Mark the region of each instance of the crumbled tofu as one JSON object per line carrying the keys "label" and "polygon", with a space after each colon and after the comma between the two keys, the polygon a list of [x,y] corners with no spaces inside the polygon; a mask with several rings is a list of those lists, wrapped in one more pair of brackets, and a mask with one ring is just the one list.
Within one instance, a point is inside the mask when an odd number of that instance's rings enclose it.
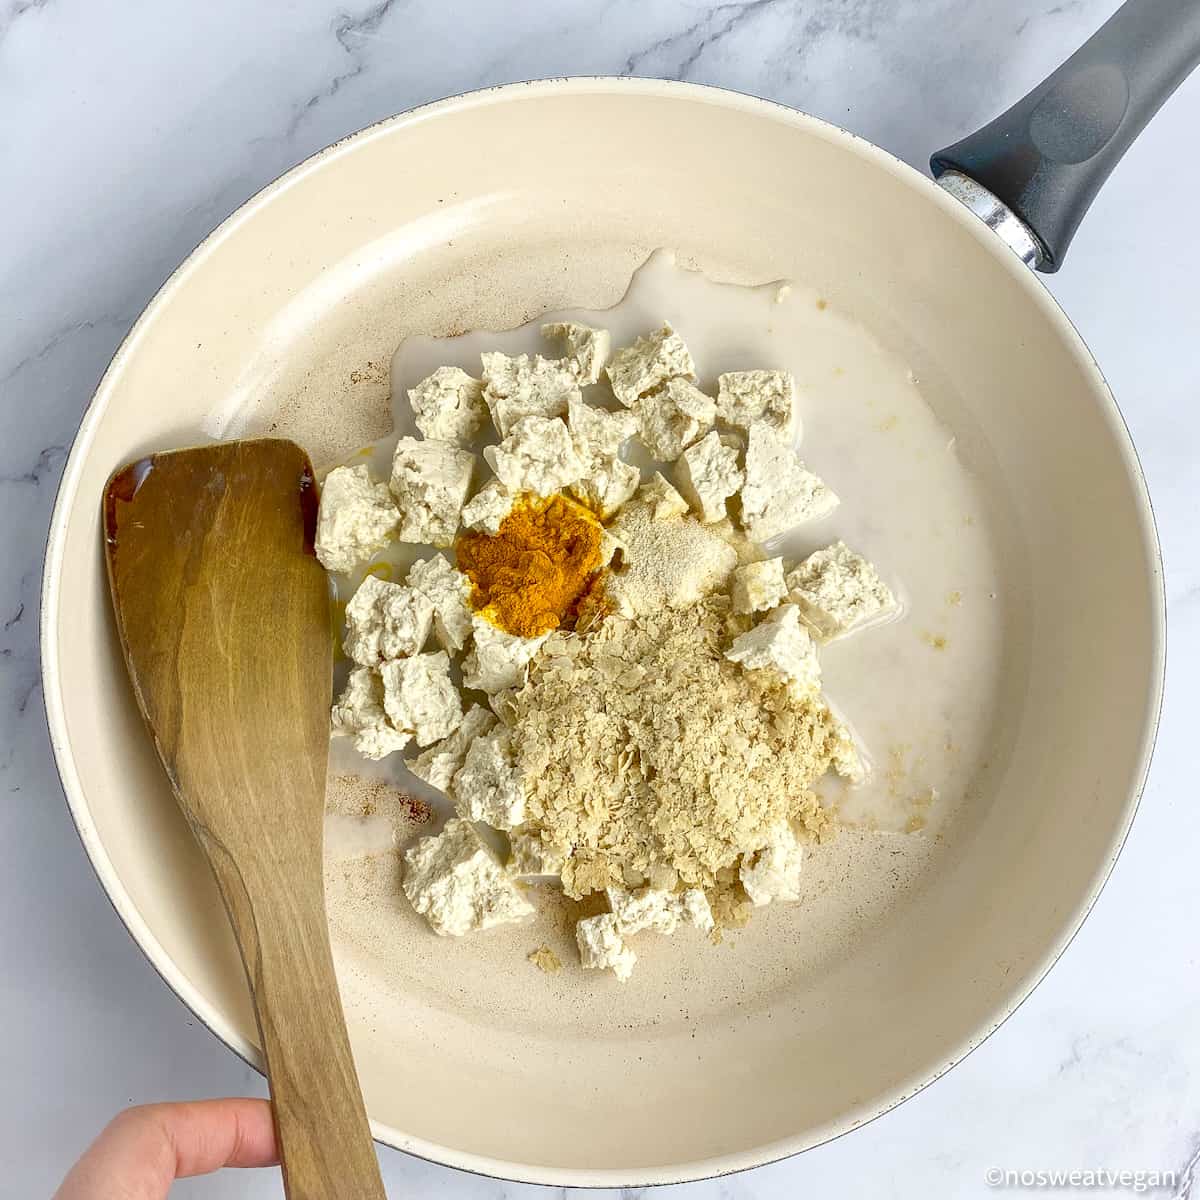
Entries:
{"label": "crumbled tofu", "polygon": [[580,383],[572,360],[550,360],[538,355],[522,355],[511,357],[499,352],[486,352],[481,355],[484,387],[483,398],[492,416],[493,423],[502,437],[507,437],[521,419],[529,416],[550,417],[565,416],[570,399],[581,400]]}
{"label": "crumbled tofu", "polygon": [[849,729],[840,722],[837,729],[838,736],[831,759],[831,765],[837,774],[851,783],[856,784],[865,781],[867,770],[859,749]]}
{"label": "crumbled tofu", "polygon": [[614,914],[605,913],[580,920],[576,926],[576,936],[582,967],[592,969],[612,969],[618,980],[624,982],[631,976],[637,955],[624,942],[618,931]]}
{"label": "crumbled tofu", "polygon": [[746,439],[740,432],[728,430],[719,430],[718,439],[721,445],[733,451],[740,456],[746,448]]}
{"label": "crumbled tofu", "polygon": [[741,523],[754,541],[762,542],[804,522],[827,516],[838,506],[838,498],[818,476],[807,470],[789,444],[775,435],[765,424],[758,422],[750,427],[745,460],[745,479],[741,493]]}
{"label": "crumbled tofu", "polygon": [[782,557],[742,564],[734,571],[731,592],[733,608],[736,613],[746,614],[773,609],[789,597],[784,574]]}
{"label": "crumbled tofu", "polygon": [[641,476],[638,468],[618,458],[613,458],[598,466],[594,466],[584,477],[570,487],[571,494],[590,509],[602,520],[608,520],[637,492]]}
{"label": "crumbled tofu", "polygon": [[510,730],[494,727],[489,733],[474,740],[468,749],[462,766],[454,776],[450,792],[460,816],[473,821],[482,821],[496,829],[508,830],[522,824],[525,819],[525,792],[520,771],[513,759]]}
{"label": "crumbled tofu", "polygon": [[609,566],[620,552],[623,559],[627,551],[624,542],[613,534],[608,528],[602,528],[600,537],[599,556],[600,566]]}
{"label": "crumbled tofu", "polygon": [[508,490],[498,479],[492,478],[480,490],[462,509],[462,523],[466,528],[487,533],[493,536],[499,533],[500,526],[511,511],[516,495]]}
{"label": "crumbled tofu", "polygon": [[401,514],[398,537],[405,542],[446,547],[452,544],[458,527],[461,512],[469,492],[476,462],[474,455],[447,442],[430,440],[420,441],[405,437],[398,440],[393,458],[390,488]]}
{"label": "crumbled tofu", "polygon": [[386,484],[371,482],[367,466],[335,467],[326,477],[321,489],[315,545],[316,557],[328,571],[348,572],[384,547],[396,534],[400,516]]}
{"label": "crumbled tofu", "polygon": [[678,925],[681,913],[679,899],[671,892],[645,887],[632,891],[621,888],[610,887],[605,890],[611,912],[615,916],[618,931],[625,937],[647,929],[668,936],[674,933]]}
{"label": "crumbled tofu", "polygon": [[820,687],[820,667],[813,642],[807,630],[800,622],[800,612],[795,604],[786,604],[777,609],[750,631],[736,637],[724,656],[748,669],[769,669],[784,677],[799,693],[815,693]]}
{"label": "crumbled tofu", "polygon": [[692,888],[683,892],[679,899],[683,919],[702,932],[711,932],[715,924],[710,904],[706,895],[702,889]]}
{"label": "crumbled tofu", "polygon": [[675,377],[695,379],[695,367],[687,345],[665,322],[660,329],[650,334],[637,338],[633,344],[618,351],[606,369],[614,393],[618,400],[627,407],[632,407],[637,400]]}
{"label": "crumbled tofu", "polygon": [[569,403],[567,423],[577,453],[586,467],[618,456],[623,446],[637,432],[637,419],[634,413],[624,410],[614,412],[589,405],[580,400]]}
{"label": "crumbled tofu", "polygon": [[425,917],[435,933],[441,936],[461,936],[469,932],[521,920],[534,914],[534,908],[522,895],[468,821],[455,818],[448,821],[440,835],[422,838],[405,853],[402,887],[416,911]]}
{"label": "crumbled tofu", "polygon": [[414,654],[422,649],[428,637],[433,619],[433,607],[426,595],[412,588],[384,581],[369,573],[363,579],[347,606],[345,612],[347,628],[343,643],[344,653],[360,666],[377,667],[381,662]]}
{"label": "crumbled tofu", "polygon": [[449,657],[443,650],[385,662],[380,670],[384,688],[384,709],[391,724],[398,729],[412,734],[420,747],[426,747],[452,733],[461,723],[463,716],[461,697],[449,675]]}
{"label": "crumbled tofu", "polygon": [[376,672],[364,667],[358,667],[350,672],[346,687],[333,706],[331,717],[331,729],[334,734],[351,736],[356,750],[365,757],[377,761],[396,751],[403,749],[411,739],[411,734],[394,729],[388,722],[383,704],[384,692],[382,681]]}
{"label": "crumbled tofu", "polygon": [[591,384],[598,381],[611,349],[611,337],[608,331],[570,322],[543,323],[541,330],[543,337],[561,343],[565,350],[565,360],[572,365],[576,375],[582,384]]}
{"label": "crumbled tofu", "polygon": [[706,524],[726,517],[726,501],[742,487],[743,473],[739,467],[737,450],[723,444],[718,434],[714,431],[684,451],[675,466],[674,477],[679,491]]}
{"label": "crumbled tofu", "polygon": [[445,794],[449,792],[453,778],[463,765],[469,748],[476,739],[491,732],[497,724],[496,716],[480,705],[472,705],[465,713],[461,723],[449,736],[434,744],[406,764],[411,773]]}
{"label": "crumbled tofu", "polygon": [[786,822],[774,828],[769,844],[752,856],[745,857],[739,870],[739,876],[747,895],[757,908],[775,900],[792,901],[799,899],[799,879],[803,858],[803,848]]}
{"label": "crumbled tofu", "polygon": [[619,933],[625,937],[646,930],[669,936],[674,933],[682,920],[707,933],[714,927],[714,920],[708,900],[702,889],[696,888],[689,889],[680,894],[650,885],[633,890],[611,887],[606,889],[606,896]]}
{"label": "crumbled tofu", "polygon": [[638,502],[647,506],[654,520],[661,521],[683,516],[689,509],[688,503],[662,474],[656,471],[650,480],[641,486],[637,494]]}
{"label": "crumbled tofu", "polygon": [[633,407],[641,440],[654,459],[664,462],[674,462],[685,449],[711,430],[716,418],[716,403],[685,378],[670,379],[662,388],[637,400]]}
{"label": "crumbled tofu", "polygon": [[718,379],[719,390],[716,405],[717,415],[724,423],[748,430],[754,423],[765,423],[772,431],[786,439],[794,438],[798,430],[794,379],[788,372],[775,370],[752,370],[722,374]]}
{"label": "crumbled tofu", "polygon": [[509,728],[514,728],[517,722],[516,698],[520,691],[524,681],[521,685],[508,687],[494,693],[488,694],[487,702],[492,712],[502,724]]}
{"label": "crumbled tofu", "polygon": [[441,646],[449,652],[456,653],[464,647],[472,631],[472,612],[469,602],[471,588],[470,581],[441,554],[436,554],[428,559],[418,561],[410,568],[407,579],[408,586],[426,597],[432,606],[434,634]]}
{"label": "crumbled tofu", "polygon": [[464,660],[462,669],[464,686],[493,694],[524,683],[527,675],[527,665],[543,644],[548,634],[533,638],[524,638],[502,630],[476,614],[473,618],[474,636],[473,647]]}
{"label": "crumbled tofu", "polygon": [[416,426],[426,438],[462,445],[476,437],[488,419],[488,413],[483,401],[483,384],[458,367],[442,366],[407,392]]}
{"label": "crumbled tofu", "polygon": [[844,542],[839,541],[807,557],[787,577],[789,598],[799,606],[803,619],[824,639],[829,639],[849,632],[878,616],[894,611],[897,606],[893,595],[870,562],[848,548]]}
{"label": "crumbled tofu", "polygon": [[528,491],[543,497],[554,494],[582,478],[586,468],[576,452],[566,425],[561,419],[529,415],[517,422],[500,445],[485,447],[484,456],[503,485],[513,492]]}
{"label": "crumbled tofu", "polygon": [[604,519],[610,517],[632,496],[640,481],[640,470],[618,458],[622,447],[636,430],[636,418],[628,411],[612,412],[572,400],[568,412],[568,426],[574,447],[583,468],[582,476],[570,488],[571,494]]}
{"label": "crumbled tofu", "polygon": [[651,505],[629,504],[616,517],[609,531],[622,545],[622,567],[606,578],[606,592],[621,614],[628,617],[658,613],[664,608],[686,608],[725,585],[737,563],[737,553],[720,535],[689,516],[656,520]]}
{"label": "crumbled tofu", "polygon": [[567,861],[568,852],[565,848],[545,842],[539,834],[516,831],[510,834],[511,853],[507,868],[512,873],[522,876],[552,876],[560,874]]}

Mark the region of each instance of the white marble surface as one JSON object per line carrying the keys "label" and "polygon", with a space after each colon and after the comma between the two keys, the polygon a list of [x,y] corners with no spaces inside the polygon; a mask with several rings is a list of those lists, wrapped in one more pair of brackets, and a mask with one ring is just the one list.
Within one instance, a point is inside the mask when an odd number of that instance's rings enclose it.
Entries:
{"label": "white marble surface", "polygon": [[[49,755],[39,696],[36,617],[43,536],[66,447],[106,360],[163,278],[216,222],[285,168],[347,132],[424,100],[496,82],[556,74],[627,73],[685,78],[767,95],[841,123],[913,162],[989,117],[1039,78],[1114,9],[1114,0],[624,0],[505,5],[479,0],[452,6],[428,0],[153,3],[143,0],[0,0],[0,725],[0,1081],[0,1196],[46,1197],[82,1146],[121,1105],[151,1099],[262,1091],[261,1080],[194,1022],[142,958],[104,900],[76,840]],[[1093,916],[1049,979],[993,1039],[944,1079],[871,1127],[786,1163],[674,1193],[689,1200],[811,1194],[851,1197],[980,1196],[988,1167],[1175,1169],[1178,1196],[1190,1196],[1200,1148],[1200,1006],[1196,1003],[1200,822],[1192,757],[1200,698],[1200,438],[1198,310],[1200,243],[1189,198],[1200,184],[1194,151],[1200,78],[1183,87],[1119,168],[1079,235],[1066,270],[1051,284],[1103,364],[1131,426],[1151,483],[1166,556],[1171,625],[1168,703],[1151,783],[1125,853]],[[383,1150],[390,1194],[497,1197],[533,1191],[451,1172]],[[181,1197],[280,1196],[275,1172],[180,1184]]]}

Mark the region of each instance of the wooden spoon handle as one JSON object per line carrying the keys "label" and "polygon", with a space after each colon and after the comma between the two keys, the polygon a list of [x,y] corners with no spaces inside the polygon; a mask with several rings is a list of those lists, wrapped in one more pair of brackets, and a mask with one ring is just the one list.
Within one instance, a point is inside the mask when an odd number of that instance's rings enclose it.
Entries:
{"label": "wooden spoon handle", "polygon": [[211,861],[238,941],[254,1001],[269,1079],[286,1196],[293,1200],[386,1200],[342,1012],[325,918],[319,859],[288,879],[262,859],[254,864],[256,879],[248,876],[206,830],[197,830]]}

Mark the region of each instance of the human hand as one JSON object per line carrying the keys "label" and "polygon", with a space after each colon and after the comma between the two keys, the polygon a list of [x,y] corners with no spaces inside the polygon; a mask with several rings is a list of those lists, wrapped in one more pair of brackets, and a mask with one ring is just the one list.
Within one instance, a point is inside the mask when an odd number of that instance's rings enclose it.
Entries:
{"label": "human hand", "polygon": [[271,1109],[267,1101],[255,1099],[224,1099],[207,1101],[155,1104],[131,1108],[117,1115],[71,1170],[52,1200],[165,1200],[174,1179],[213,1172],[223,1167],[261,1167],[278,1163]]}

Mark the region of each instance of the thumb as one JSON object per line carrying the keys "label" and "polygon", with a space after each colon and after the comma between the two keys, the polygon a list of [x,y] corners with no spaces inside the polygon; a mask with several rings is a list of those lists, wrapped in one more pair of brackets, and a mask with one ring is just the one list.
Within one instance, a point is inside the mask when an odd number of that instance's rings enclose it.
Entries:
{"label": "thumb", "polygon": [[174,1179],[213,1171],[225,1167],[258,1167],[278,1162],[270,1106],[266,1101],[255,1099],[224,1099],[207,1101],[157,1104],[131,1108],[116,1116],[68,1174],[53,1200],[164,1200]]}

